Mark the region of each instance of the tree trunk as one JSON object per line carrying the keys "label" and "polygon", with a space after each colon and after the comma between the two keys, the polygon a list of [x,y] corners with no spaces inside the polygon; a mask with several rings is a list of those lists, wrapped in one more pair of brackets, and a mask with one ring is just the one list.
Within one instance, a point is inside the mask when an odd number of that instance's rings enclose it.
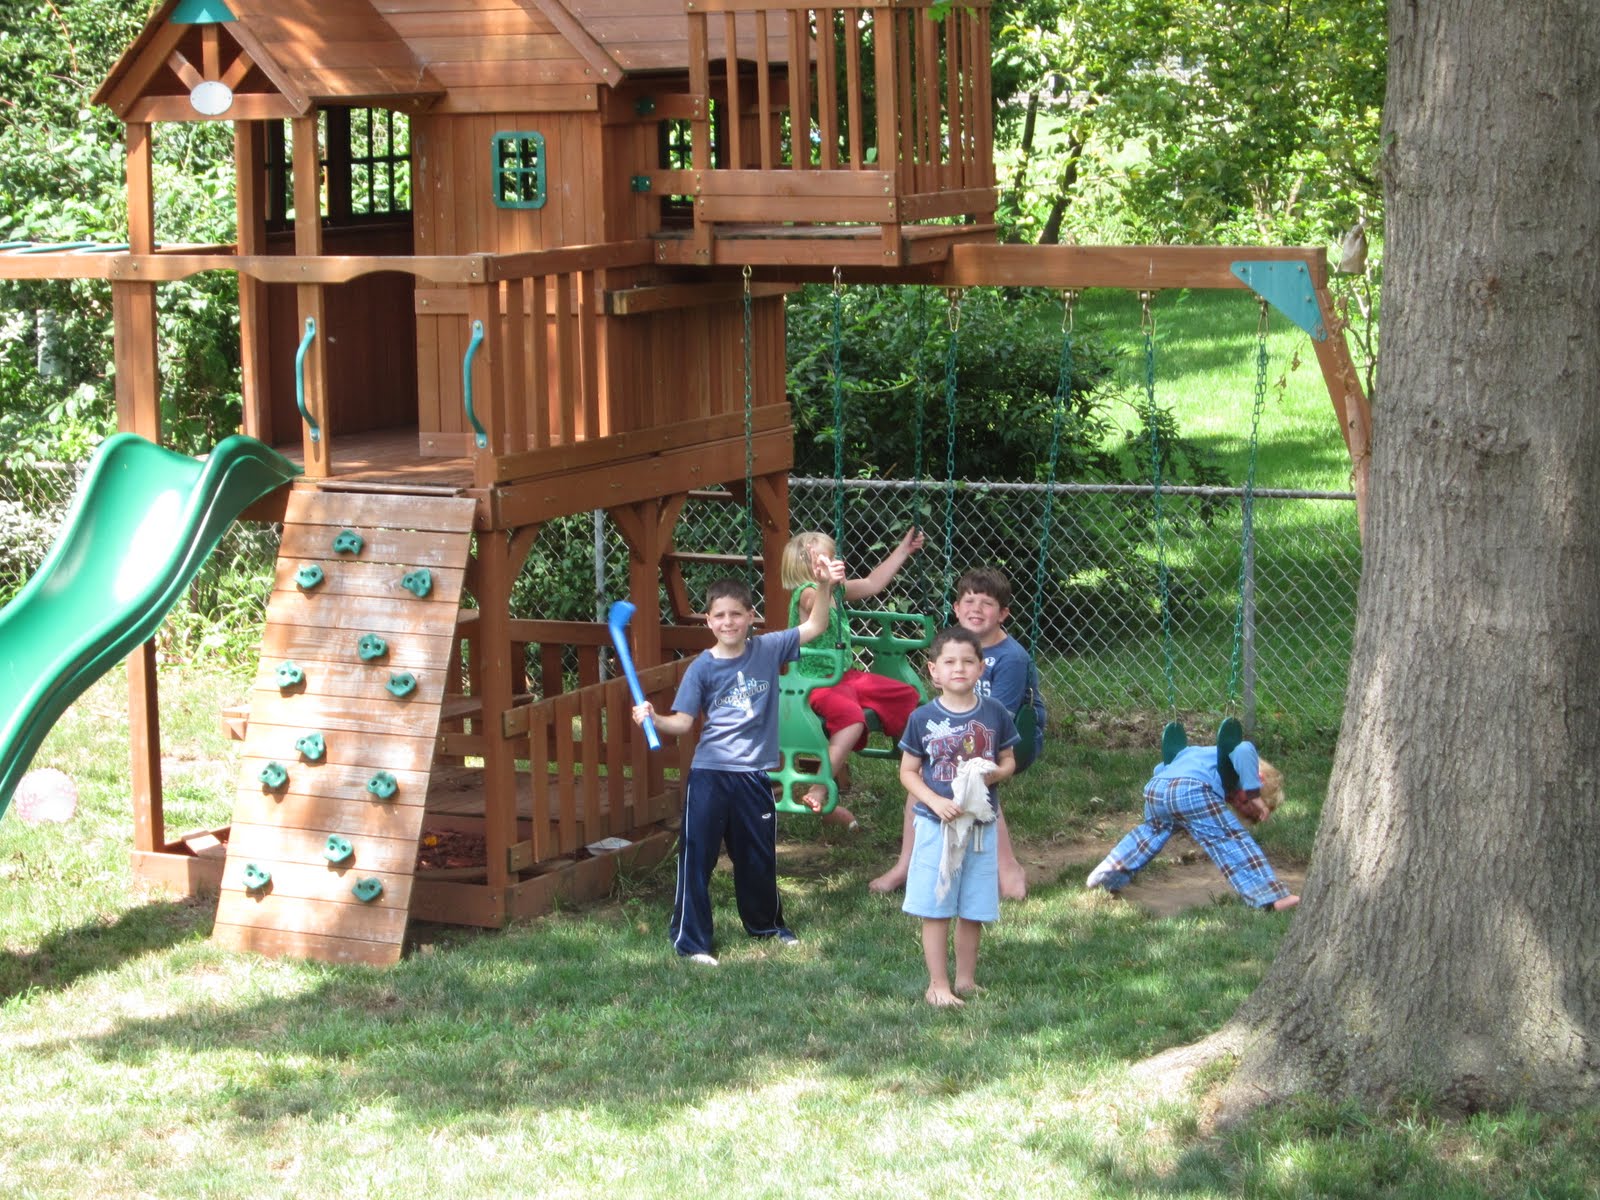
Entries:
{"label": "tree trunk", "polygon": [[1049,214],[1041,230],[1038,241],[1039,245],[1053,245],[1058,243],[1065,210],[1072,197],[1072,191],[1077,181],[1079,167],[1086,143],[1086,139],[1070,132],[1066,137],[1066,155],[1061,175]]}
{"label": "tree trunk", "polygon": [[1387,233],[1381,402],[1376,404],[1366,554],[1345,719],[1303,904],[1268,976],[1222,1036],[1243,1054],[1223,1101],[1225,1114],[1299,1090],[1378,1103],[1417,1094],[1458,1112],[1526,1103],[1547,1111],[1600,1100],[1600,682],[1600,52],[1600,9],[1589,0],[1391,0],[1386,142]]}

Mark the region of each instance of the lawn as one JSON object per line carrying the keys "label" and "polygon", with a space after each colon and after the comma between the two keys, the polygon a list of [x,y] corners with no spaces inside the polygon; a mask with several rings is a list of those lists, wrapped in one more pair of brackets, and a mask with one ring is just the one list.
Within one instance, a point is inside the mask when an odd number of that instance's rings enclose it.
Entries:
{"label": "lawn", "polygon": [[[1179,1096],[1155,1094],[1134,1072],[1141,1059],[1212,1031],[1250,994],[1293,916],[1265,916],[1228,901],[1163,919],[1081,889],[1083,872],[1127,822],[1151,753],[1139,730],[1086,732],[1006,790],[1024,861],[1045,874],[986,939],[979,974],[989,991],[958,1012],[928,1010],[914,923],[864,885],[888,860],[900,819],[887,772],[867,764],[851,801],[867,822],[860,834],[823,837],[804,821],[785,826],[782,885],[801,946],[779,950],[740,936],[725,873],[714,885],[724,965],[706,970],[677,963],[665,943],[672,867],[624,880],[609,902],[487,933],[420,925],[415,950],[389,970],[258,960],[209,945],[210,905],[140,894],[129,884],[124,685],[116,676],[88,692],[50,737],[36,764],[70,771],[82,791],[78,818],[63,827],[0,822],[0,1193],[8,1197],[667,1196],[999,1196],[1592,1197],[1600,1120],[1515,1114],[1445,1123],[1420,1102],[1383,1116],[1311,1101],[1280,1107],[1225,1135],[1206,1135],[1201,1124],[1213,1073]],[[163,686],[172,828],[227,820],[231,749],[216,729],[216,706],[244,690],[236,679],[185,667]],[[1287,757],[1289,800],[1261,837],[1272,857],[1288,863],[1308,854],[1330,759],[1306,750]]]}

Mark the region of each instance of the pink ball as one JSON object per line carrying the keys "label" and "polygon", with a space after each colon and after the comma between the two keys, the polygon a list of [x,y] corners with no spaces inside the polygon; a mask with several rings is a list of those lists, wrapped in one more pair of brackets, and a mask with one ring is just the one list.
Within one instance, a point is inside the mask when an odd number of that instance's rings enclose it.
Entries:
{"label": "pink ball", "polygon": [[75,813],[78,797],[76,788],[71,778],[61,771],[53,768],[46,768],[28,772],[15,788],[10,810],[21,820],[28,823],[56,822],[63,823],[71,820]]}

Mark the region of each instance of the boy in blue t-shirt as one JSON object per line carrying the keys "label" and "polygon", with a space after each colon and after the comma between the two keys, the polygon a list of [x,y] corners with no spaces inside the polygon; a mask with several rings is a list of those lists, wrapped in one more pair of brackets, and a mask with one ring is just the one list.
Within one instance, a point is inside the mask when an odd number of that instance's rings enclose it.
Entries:
{"label": "boy in blue t-shirt", "polygon": [[799,647],[826,632],[832,588],[845,577],[842,561],[818,559],[814,564],[820,599],[804,623],[778,632],[751,636],[755,615],[750,588],[736,579],[713,582],[707,594],[707,623],[717,642],[689,665],[667,714],[657,714],[649,701],[635,706],[632,715],[637,724],[652,716],[661,733],[686,734],[702,712],[705,719],[686,783],[673,916],[668,933],[678,954],[702,965],[716,966],[709,882],[724,843],[732,860],[737,907],[748,935],[792,944],[798,940],[784,922],[777,886],[775,805],[768,772],[778,766],[778,711],[776,682],[784,664],[798,659]]}
{"label": "boy in blue t-shirt", "polygon": [[[995,816],[1000,811],[993,786],[1015,773],[1015,747],[1019,737],[1009,712],[998,701],[978,695],[977,686],[984,669],[980,639],[968,629],[950,628],[937,635],[929,649],[929,673],[939,693],[934,700],[914,710],[900,742],[902,757],[899,776],[913,803],[915,832],[903,911],[922,918],[922,943],[930,982],[924,998],[934,1007],[961,1006],[963,996],[977,989],[975,971],[982,925],[999,918],[997,837],[981,824],[972,825],[964,845],[959,836],[963,808],[954,795],[964,764],[975,758],[996,764],[983,775]],[[950,918],[956,918],[954,984],[947,965]]]}
{"label": "boy in blue t-shirt", "polygon": [[[1017,772],[1021,772],[1040,756],[1046,715],[1037,669],[1027,651],[1004,631],[1012,597],[1009,579],[996,568],[976,568],[965,573],[956,584],[954,610],[957,624],[978,636],[984,668],[976,688],[978,695],[996,700],[1016,719],[1026,705],[1034,712],[1034,737],[1031,745],[1017,744]],[[1026,876],[1014,852],[1009,830],[1002,815],[996,832],[1001,897],[1022,900],[1026,895]],[[913,830],[912,803],[909,797],[905,807],[900,853],[893,867],[869,883],[869,890],[880,894],[895,891],[904,885],[912,851]]]}

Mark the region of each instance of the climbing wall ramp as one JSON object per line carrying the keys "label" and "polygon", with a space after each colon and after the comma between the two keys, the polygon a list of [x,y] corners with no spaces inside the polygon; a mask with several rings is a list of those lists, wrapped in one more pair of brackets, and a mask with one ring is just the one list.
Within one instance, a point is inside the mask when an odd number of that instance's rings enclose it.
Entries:
{"label": "climbing wall ramp", "polygon": [[250,711],[214,938],[227,947],[270,955],[383,964],[399,960],[406,929],[424,808],[471,538],[474,502],[465,498],[296,490],[288,504]]}

